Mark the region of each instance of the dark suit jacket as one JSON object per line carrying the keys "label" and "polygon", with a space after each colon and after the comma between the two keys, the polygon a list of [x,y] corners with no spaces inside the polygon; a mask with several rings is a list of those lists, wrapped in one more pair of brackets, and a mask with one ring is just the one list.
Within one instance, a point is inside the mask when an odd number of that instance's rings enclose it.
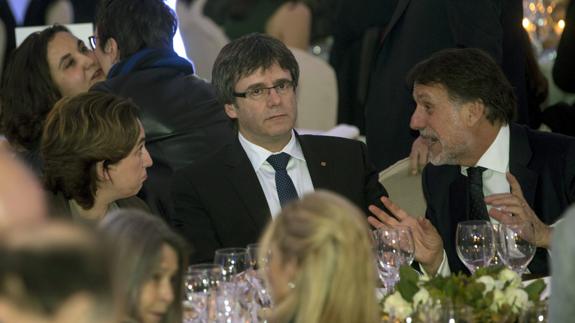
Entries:
{"label": "dark suit jacket", "polygon": [[[407,84],[406,79],[409,70],[416,64],[438,51],[448,48],[479,48],[487,52],[499,63],[504,63],[506,73],[523,73],[523,66],[514,67],[507,64],[516,62],[520,64],[523,57],[514,52],[508,52],[510,59],[502,60],[502,46],[518,51],[522,44],[514,42],[512,31],[503,29],[501,21],[507,27],[507,22],[515,13],[522,14],[520,0],[399,0],[385,32],[372,67],[365,107],[366,136],[371,158],[377,168],[382,169],[409,155],[412,142],[418,136],[409,129],[409,121],[415,107],[411,95],[411,84]],[[520,83],[513,83],[515,88],[525,87],[525,78],[520,74],[521,78],[510,77]],[[519,117],[524,115],[523,109],[519,109]]]}
{"label": "dark suit jacket", "polygon": [[[511,124],[510,129],[510,156],[509,167],[510,171],[518,180],[526,200],[530,206],[542,221],[547,224],[553,224],[568,206],[575,201],[575,138],[549,133],[545,133],[534,131],[522,126]],[[442,238],[452,272],[467,271],[457,255],[455,245],[455,235],[458,222],[467,220],[467,192],[466,177],[460,174],[460,166],[434,166],[430,164],[424,168],[422,177],[424,194],[427,202],[427,210],[426,215],[438,230]],[[538,248],[535,256],[529,267],[531,273],[548,274],[549,270],[546,250]]]}
{"label": "dark suit jacket", "polygon": [[[266,199],[255,172],[241,144],[237,140],[212,155],[176,173],[174,177],[172,190],[176,216],[171,220],[176,229],[191,242],[196,252],[191,259],[193,263],[210,261],[216,249],[226,247],[244,247],[248,244],[256,242],[271,217]],[[388,195],[378,181],[378,174],[368,161],[365,144],[357,141],[333,137],[305,136],[298,136],[315,189],[327,189],[342,195],[367,212],[367,205],[376,202],[381,195]]]}

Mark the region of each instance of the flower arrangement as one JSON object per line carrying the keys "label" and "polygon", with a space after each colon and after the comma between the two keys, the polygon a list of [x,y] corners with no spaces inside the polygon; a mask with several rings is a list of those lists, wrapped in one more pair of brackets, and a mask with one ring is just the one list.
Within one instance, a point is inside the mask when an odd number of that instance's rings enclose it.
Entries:
{"label": "flower arrangement", "polygon": [[516,322],[520,315],[531,306],[541,302],[540,297],[546,286],[544,281],[540,279],[522,288],[520,277],[514,272],[501,266],[480,268],[471,276],[460,274],[444,277],[438,276],[428,280],[422,277],[411,267],[405,266],[400,269],[400,281],[396,284],[396,291],[384,297],[381,301],[381,305],[384,321],[394,321],[421,322],[438,321],[445,312],[446,306],[455,309],[465,309],[466,314],[462,321],[479,322]]}

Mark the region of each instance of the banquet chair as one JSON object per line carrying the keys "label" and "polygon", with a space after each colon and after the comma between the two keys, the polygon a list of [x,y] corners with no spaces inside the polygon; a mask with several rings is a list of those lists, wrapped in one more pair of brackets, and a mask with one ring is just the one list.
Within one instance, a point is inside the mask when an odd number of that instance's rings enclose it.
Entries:
{"label": "banquet chair", "polygon": [[337,116],[337,83],[335,73],[332,67],[320,58],[300,49],[290,48],[296,59],[299,65],[300,73],[299,82],[297,90],[298,114],[296,124],[297,128],[313,129],[322,131],[326,131],[336,126]]}
{"label": "banquet chair", "polygon": [[416,175],[411,175],[410,168],[409,158],[405,158],[397,162],[379,173],[379,181],[386,189],[391,200],[403,209],[409,214],[416,217],[423,217],[426,210],[426,204],[423,193],[421,181],[421,172]]}
{"label": "banquet chair", "polygon": [[222,47],[230,41],[223,30],[210,19],[203,15],[203,10],[206,0],[195,0],[191,5],[187,5],[179,0],[176,5],[176,11],[179,22],[180,31],[186,52],[187,57],[194,62],[195,72],[198,76],[207,80],[211,80],[212,67],[217,56]]}

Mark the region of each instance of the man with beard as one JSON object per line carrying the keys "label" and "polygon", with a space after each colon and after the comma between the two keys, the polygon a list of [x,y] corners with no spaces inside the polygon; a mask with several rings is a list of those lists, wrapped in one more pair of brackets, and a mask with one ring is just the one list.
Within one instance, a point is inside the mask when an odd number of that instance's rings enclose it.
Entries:
{"label": "man with beard", "polygon": [[451,49],[439,52],[417,65],[411,70],[409,80],[412,85],[416,109],[411,118],[410,127],[419,132],[428,148],[430,162],[423,171],[422,184],[427,204],[426,218],[415,219],[385,197],[381,200],[390,212],[385,212],[374,206],[369,209],[378,218],[370,217],[369,222],[375,226],[408,226],[412,228],[415,242],[415,257],[426,274],[433,275],[467,270],[456,254],[455,235],[458,222],[469,220],[483,220],[507,224],[526,223],[534,228],[534,236],[528,238],[538,249],[529,267],[531,273],[548,274],[547,250],[550,246],[551,226],[575,199],[575,138],[534,131],[511,122],[516,105],[513,89],[495,62],[485,53],[477,49]]}

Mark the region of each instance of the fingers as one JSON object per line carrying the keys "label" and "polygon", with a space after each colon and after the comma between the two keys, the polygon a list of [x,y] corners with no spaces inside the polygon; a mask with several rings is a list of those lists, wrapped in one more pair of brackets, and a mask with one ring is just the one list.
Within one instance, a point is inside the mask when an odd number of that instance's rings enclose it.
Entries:
{"label": "fingers", "polygon": [[502,211],[495,208],[493,208],[489,210],[489,216],[490,216],[499,222],[505,224],[510,224],[514,223],[513,215],[511,213]]}
{"label": "fingers", "polygon": [[377,229],[380,228],[385,227],[385,225],[380,221],[376,218],[372,216],[369,216],[367,220],[370,225]]}
{"label": "fingers", "polygon": [[410,155],[409,157],[410,161],[410,170],[413,175],[417,175],[420,170],[422,170],[425,165],[428,161],[428,146],[424,143],[420,135],[414,142],[413,142]]}
{"label": "fingers", "polygon": [[410,217],[406,212],[388,198],[384,196],[383,195],[380,199],[383,204],[392,214],[392,215],[400,221],[402,221],[407,218]]}
{"label": "fingers", "polygon": [[[371,213],[377,217],[373,219],[378,221],[379,223],[380,221],[383,225],[392,226],[398,225],[400,223],[392,216],[391,216],[384,211],[377,207],[371,204],[368,208]],[[377,225],[374,227],[382,227]],[[373,224],[374,223],[370,222],[369,223],[373,225]],[[368,220],[369,222],[369,217]]]}
{"label": "fingers", "polygon": [[519,183],[515,177],[514,175],[513,175],[509,172],[507,172],[506,175],[507,180],[510,185],[511,191],[512,194],[521,198],[521,199],[525,199],[523,197],[523,193]]}

